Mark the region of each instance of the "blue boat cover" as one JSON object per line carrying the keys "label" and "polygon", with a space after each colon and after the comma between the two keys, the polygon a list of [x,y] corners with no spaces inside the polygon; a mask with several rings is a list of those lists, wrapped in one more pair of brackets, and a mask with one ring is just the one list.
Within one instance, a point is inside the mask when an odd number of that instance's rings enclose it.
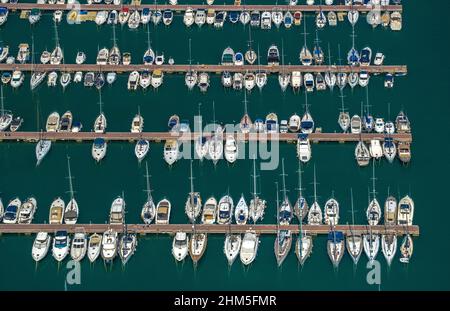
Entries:
{"label": "blue boat cover", "polygon": [[339,231],[331,231],[333,232],[329,232],[328,236],[328,240],[331,241],[341,242],[344,238],[344,236],[343,232]]}

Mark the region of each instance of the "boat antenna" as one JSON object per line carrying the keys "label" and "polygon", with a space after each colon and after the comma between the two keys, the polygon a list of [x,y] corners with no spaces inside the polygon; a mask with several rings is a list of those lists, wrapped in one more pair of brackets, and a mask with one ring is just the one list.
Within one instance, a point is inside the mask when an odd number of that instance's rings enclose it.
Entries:
{"label": "boat antenna", "polygon": [[73,178],[71,174],[70,158],[67,154],[67,158],[68,172],[69,176],[67,177],[69,180],[69,190],[71,201],[74,197],[74,194],[72,180]]}
{"label": "boat antenna", "polygon": [[147,201],[151,201],[152,199],[151,193],[152,191],[150,185],[150,181],[149,179],[150,175],[148,173],[148,163],[146,160],[146,176],[145,174],[146,180],[146,190],[145,190],[147,194]]}

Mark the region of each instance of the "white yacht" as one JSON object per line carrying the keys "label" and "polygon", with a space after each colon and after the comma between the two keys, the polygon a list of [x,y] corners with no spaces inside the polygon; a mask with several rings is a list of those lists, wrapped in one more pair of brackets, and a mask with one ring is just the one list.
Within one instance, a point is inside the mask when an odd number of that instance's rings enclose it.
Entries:
{"label": "white yacht", "polygon": [[247,231],[244,236],[242,240],[242,243],[240,251],[240,257],[241,261],[244,265],[248,265],[252,263],[256,257],[258,249],[259,243],[259,238],[255,231]]}
{"label": "white yacht", "polygon": [[177,232],[173,240],[172,245],[172,254],[176,260],[180,262],[184,260],[188,253],[189,247],[189,238],[186,232]]}
{"label": "white yacht", "polygon": [[253,223],[255,223],[259,220],[262,220],[265,212],[266,204],[266,200],[262,199],[257,195],[256,174],[256,160],[254,157],[253,164],[253,197],[250,202],[249,209],[249,218],[253,220]]}
{"label": "white yacht", "polygon": [[193,9],[190,7],[188,7],[185,12],[183,18],[183,23],[188,27],[190,27],[194,22],[195,18]]}
{"label": "white yacht", "polygon": [[414,201],[408,195],[404,197],[399,201],[398,210],[397,221],[398,225],[405,225],[410,226],[413,224],[414,210]]}
{"label": "white yacht", "polygon": [[124,223],[125,205],[125,200],[121,197],[119,196],[112,202],[110,210],[109,219],[109,223],[112,224],[122,224]]}
{"label": "white yacht", "polygon": [[75,261],[80,261],[85,257],[87,250],[87,238],[85,233],[81,232],[77,232],[74,236],[70,252],[71,258]]}
{"label": "white yacht", "polygon": [[370,142],[369,148],[370,156],[375,159],[377,160],[381,158],[383,155],[383,150],[380,141],[377,139],[372,139]]}
{"label": "white yacht", "polygon": [[95,262],[99,255],[100,255],[102,243],[102,235],[100,235],[96,233],[93,233],[89,238],[87,249],[87,254],[88,258],[92,263]]}
{"label": "white yacht", "polygon": [[339,217],[339,205],[338,201],[334,198],[330,198],[325,204],[324,209],[324,223],[330,226],[334,226],[338,225]]}
{"label": "white yacht", "polygon": [[32,258],[37,262],[41,260],[46,257],[47,254],[52,240],[51,236],[46,232],[39,232],[36,236],[36,237],[33,243],[32,250]]}
{"label": "white yacht", "polygon": [[221,126],[219,125],[213,134],[213,135],[209,141],[209,145],[208,154],[210,158],[213,162],[215,164],[222,158],[224,146],[223,148],[223,133],[222,135],[223,130]]}
{"label": "white yacht", "polygon": [[131,72],[128,78],[128,81],[127,86],[128,90],[137,90],[137,89],[139,85],[140,75],[138,71],[134,71],[132,72]]}
{"label": "white yacht", "polygon": [[94,132],[97,133],[105,133],[105,132],[107,125],[107,121],[104,113],[102,111],[97,117],[94,123]]}
{"label": "white yacht", "polygon": [[158,69],[152,72],[151,83],[152,87],[156,89],[162,85],[163,81],[163,77],[164,75],[162,71]]}
{"label": "white yacht", "polygon": [[224,151],[225,159],[230,163],[234,163],[236,160],[238,156],[238,145],[235,138],[234,139],[234,135],[227,135],[225,145]]}
{"label": "white yacht", "polygon": [[70,238],[67,232],[68,231],[57,231],[55,234],[53,241],[52,254],[55,259],[59,262],[60,262],[69,254],[70,248]]}
{"label": "white yacht", "polygon": [[298,135],[297,144],[297,156],[302,162],[307,163],[311,158],[311,147],[309,139],[307,134],[300,134]]}
{"label": "white yacht", "polygon": [[65,209],[65,202],[59,197],[52,202],[52,203],[50,207],[49,214],[49,224],[62,224],[63,222],[64,213]]}
{"label": "white yacht", "polygon": [[76,64],[78,64],[79,65],[84,63],[86,59],[86,54],[84,52],[80,51],[79,51],[76,56]]}
{"label": "white yacht", "polygon": [[79,216],[79,209],[78,204],[75,198],[74,199],[74,194],[72,180],[73,179],[71,173],[70,163],[70,159],[68,157],[68,172],[69,186],[70,200],[66,206],[65,208],[64,215],[64,222],[67,224],[71,225],[76,224],[77,221]]}
{"label": "white yacht", "polygon": [[130,128],[131,133],[141,133],[143,129],[144,121],[142,116],[138,112],[133,118],[131,124],[131,130]]}
{"label": "white yacht", "polygon": [[102,160],[105,156],[107,151],[107,142],[102,138],[95,138],[93,143],[91,153],[93,158],[98,162]]}
{"label": "white yacht", "polygon": [[220,224],[227,224],[231,223],[233,214],[234,207],[234,203],[232,198],[228,195],[224,195],[220,200],[218,205],[217,218],[217,223]]}
{"label": "white yacht", "polygon": [[16,70],[14,71],[13,71],[10,83],[11,87],[16,88],[20,87],[23,83],[24,79],[24,75],[22,71]]}
{"label": "white yacht", "polygon": [[35,198],[31,197],[21,204],[18,214],[18,223],[21,224],[30,224],[32,221],[37,208],[37,202]]}
{"label": "white yacht", "polygon": [[164,158],[166,162],[168,165],[172,165],[177,161],[179,154],[179,148],[178,141],[173,139],[172,139],[165,141],[164,150]]}
{"label": "white yacht", "polygon": [[156,208],[155,224],[169,224],[170,217],[171,211],[171,204],[169,200],[165,199],[159,201]]}
{"label": "white yacht", "polygon": [[8,224],[16,224],[18,220],[18,216],[19,210],[21,206],[21,200],[18,198],[14,198],[16,199],[11,200],[7,206],[3,215],[3,223]]}
{"label": "white yacht", "polygon": [[102,237],[101,248],[101,255],[105,262],[112,262],[116,256],[117,255],[118,247],[118,233],[112,229],[110,229],[104,233]]}
{"label": "white yacht", "polygon": [[202,212],[201,219],[201,223],[204,224],[214,224],[216,220],[217,208],[217,201],[214,197],[210,197],[205,203]]}

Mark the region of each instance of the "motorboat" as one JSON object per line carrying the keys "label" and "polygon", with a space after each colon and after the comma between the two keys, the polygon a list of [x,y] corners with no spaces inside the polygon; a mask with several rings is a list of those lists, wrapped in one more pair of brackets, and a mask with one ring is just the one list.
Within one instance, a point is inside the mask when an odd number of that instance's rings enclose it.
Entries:
{"label": "motorboat", "polygon": [[297,142],[297,156],[303,163],[307,163],[311,158],[311,147],[309,139],[307,134],[302,133],[298,135]]}
{"label": "motorboat", "polygon": [[279,51],[277,46],[275,45],[271,45],[268,50],[267,59],[268,65],[271,66],[275,66],[279,65],[280,59]]}
{"label": "motorboat", "polygon": [[255,231],[251,231],[249,230],[244,234],[240,251],[240,258],[241,262],[245,265],[248,265],[252,263],[255,259],[257,254],[259,243],[259,238]]}
{"label": "motorboat", "polygon": [[53,240],[52,252],[52,256],[59,262],[60,262],[69,254],[70,248],[70,238],[67,232],[68,231],[56,231]]}
{"label": "motorboat", "polygon": [[171,205],[170,201],[166,199],[161,199],[163,200],[159,201],[156,207],[155,224],[169,224],[171,209]]}
{"label": "motorboat", "polygon": [[41,260],[46,257],[52,241],[51,235],[46,232],[38,232],[32,246],[32,257],[37,263]]}
{"label": "motorboat", "polygon": [[409,263],[413,253],[413,241],[410,235],[411,234],[406,234],[404,238],[400,247],[400,259],[399,259],[401,263],[405,263],[405,264]]}
{"label": "motorboat", "polygon": [[87,251],[87,238],[85,233],[83,232],[76,232],[73,238],[70,254],[73,260],[78,262],[82,260],[85,256]]}
{"label": "motorboat", "polygon": [[112,224],[122,224],[124,223],[125,205],[125,200],[121,197],[119,196],[112,202],[109,215],[109,223]]}
{"label": "motorboat", "polygon": [[274,134],[279,133],[278,120],[278,118],[276,114],[274,113],[270,113],[266,116],[265,125],[265,132],[268,134]]}
{"label": "motorboat", "polygon": [[377,160],[381,158],[383,155],[383,150],[380,141],[377,139],[372,139],[370,142],[369,148],[370,156],[375,159]]}
{"label": "motorboat", "polygon": [[238,145],[235,138],[234,139],[234,135],[227,135],[225,143],[224,152],[225,159],[230,163],[234,163],[236,160],[238,156]]}
{"label": "motorboat", "polygon": [[102,160],[105,157],[107,149],[107,143],[105,139],[98,137],[99,138],[95,138],[93,143],[91,153],[93,158],[98,162]]}
{"label": "motorboat", "polygon": [[234,203],[232,198],[228,195],[224,195],[220,200],[218,206],[217,219],[217,223],[220,224],[227,224],[231,223],[233,214],[234,207]]}
{"label": "motorboat", "polygon": [[70,132],[71,130],[73,119],[72,113],[70,111],[66,111],[62,116],[60,120],[59,131],[60,132]]}
{"label": "motorboat", "polygon": [[210,197],[205,203],[203,207],[201,218],[201,223],[204,224],[214,224],[216,220],[217,208],[218,206],[217,201],[214,197]]}
{"label": "motorboat", "polygon": [[137,89],[139,85],[140,75],[138,71],[134,71],[132,72],[131,72],[128,78],[128,81],[127,86],[128,90],[137,90]]}
{"label": "motorboat", "polygon": [[52,203],[50,207],[49,216],[49,224],[62,224],[63,222],[64,213],[65,209],[65,202],[59,197],[58,196]]}
{"label": "motorboat", "polygon": [[177,140],[170,139],[165,142],[164,149],[164,158],[166,162],[168,165],[172,165],[177,161],[179,153],[179,149],[178,142]]}
{"label": "motorboat", "polygon": [[89,239],[87,247],[87,254],[88,258],[91,263],[95,262],[99,255],[100,255],[102,244],[102,235],[97,234],[96,232],[89,237]]}
{"label": "motorboat", "polygon": [[116,256],[118,251],[118,233],[112,229],[109,229],[104,233],[102,237],[101,248],[101,255],[105,262],[112,262]]}
{"label": "motorboat", "polygon": [[294,133],[299,131],[300,129],[301,119],[297,114],[293,114],[289,119],[288,128],[290,132],[294,132]]}
{"label": "motorboat", "polygon": [[19,210],[21,206],[21,201],[19,198],[15,198],[9,202],[4,212],[3,217],[3,223],[8,224],[15,224],[18,222]]}
{"label": "motorboat", "polygon": [[17,223],[22,224],[30,224],[32,221],[37,208],[37,202],[35,198],[31,197],[26,200],[26,201],[22,203],[19,210],[18,211],[18,218]]}
{"label": "motorboat", "polygon": [[102,111],[97,117],[94,123],[94,132],[97,133],[104,133],[106,129],[107,125],[107,120],[104,113]]}
{"label": "motorboat", "polygon": [[140,133],[143,131],[144,121],[143,117],[138,112],[133,118],[131,124],[131,130],[130,128],[131,133]]}
{"label": "motorboat", "polygon": [[324,210],[324,223],[330,226],[334,226],[338,225],[339,219],[339,204],[337,200],[333,198],[331,198],[325,203]]}
{"label": "motorboat", "polygon": [[151,81],[151,83],[152,87],[156,89],[162,85],[163,81],[163,73],[161,70],[157,69],[152,72]]}
{"label": "motorboat", "polygon": [[397,224],[399,225],[403,225],[410,226],[413,224],[414,210],[414,202],[411,197],[407,195],[400,200],[398,205]]}
{"label": "motorboat", "polygon": [[186,232],[177,232],[174,237],[172,244],[172,254],[177,261],[180,262],[184,260],[188,253],[189,249],[189,238]]}

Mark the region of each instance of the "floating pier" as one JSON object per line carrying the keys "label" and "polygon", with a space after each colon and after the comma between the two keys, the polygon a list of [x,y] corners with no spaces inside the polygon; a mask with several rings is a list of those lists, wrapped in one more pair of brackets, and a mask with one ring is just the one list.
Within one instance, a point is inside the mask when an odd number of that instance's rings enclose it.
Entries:
{"label": "floating pier", "polygon": [[[197,139],[201,133],[147,132],[137,133],[125,132],[108,132],[103,134],[92,132],[0,132],[0,140],[36,142],[41,139],[56,141],[92,141],[96,138],[102,138],[109,141],[135,141],[141,139],[157,142],[175,139],[182,141],[189,141]],[[388,136],[384,134],[372,133],[352,134],[350,133],[312,133],[307,136],[313,142],[356,142],[360,140],[369,141],[374,139],[383,140]],[[262,142],[269,141],[296,141],[298,137],[298,133],[280,133],[276,134],[254,133],[247,134],[239,133],[233,133],[237,141],[258,141]],[[388,135],[398,142],[412,142],[412,135],[406,133],[402,134],[394,134]],[[211,137],[212,134],[203,133],[203,137]],[[226,140],[226,131],[222,137]]]}
{"label": "floating pier", "polygon": [[399,75],[406,75],[408,70],[406,65],[368,66],[340,66],[314,65],[310,66],[296,65],[244,65],[240,66],[230,65],[213,65],[207,64],[187,65],[146,65],[142,64],[120,65],[76,64],[62,64],[58,65],[46,64],[12,64],[0,63],[0,71],[11,71],[16,70],[32,72],[49,72],[53,71],[68,72],[74,72],[78,71],[85,72],[119,72],[117,73],[149,70],[160,70],[166,73],[184,73],[190,70],[200,72],[221,73],[225,71],[232,72],[256,72],[261,71],[269,73],[288,72],[298,71],[304,73],[343,72],[349,73],[354,72],[358,73],[364,71],[375,74],[389,73]]}
{"label": "floating pier", "polygon": [[178,12],[184,12],[189,7],[195,10],[201,9],[206,10],[211,9],[217,11],[271,11],[274,9],[280,9],[284,11],[317,12],[322,11],[327,12],[331,11],[340,12],[347,12],[353,10],[361,12],[368,12],[378,8],[381,11],[394,11],[403,12],[403,5],[374,6],[360,5],[297,5],[293,6],[272,4],[266,5],[225,5],[187,4],[183,5],[155,4],[116,5],[110,4],[81,4],[77,3],[71,4],[48,4],[26,3],[6,3],[0,5],[1,7],[5,7],[10,10],[24,10],[39,9],[45,11],[53,11],[57,10],[68,11],[72,10],[99,11],[108,11],[115,10],[119,11],[124,8],[128,8],[133,10],[141,10],[145,8],[152,10],[164,10],[169,9]]}
{"label": "floating pier", "polygon": [[[59,225],[41,224],[0,224],[0,234],[31,234],[41,232],[47,232],[51,233],[61,230],[65,230],[70,233],[84,231],[87,233],[101,233],[106,231],[111,228],[119,232],[124,231],[124,225],[94,224]],[[299,225],[278,226],[274,224],[242,225],[217,225],[195,224],[195,232],[200,233],[222,234],[231,233],[244,233],[248,230],[252,230],[259,234],[275,234],[280,230],[290,230],[295,234],[300,233]],[[345,225],[338,225],[333,228],[337,231],[341,231],[346,235],[351,233],[370,234],[381,234],[392,233],[400,236],[408,233],[414,236],[419,236],[420,232],[419,226],[415,225],[411,226],[402,226],[398,225],[392,226],[387,226],[381,225],[369,227],[368,225],[357,225],[353,226]],[[189,233],[194,231],[193,224],[175,224],[159,225],[153,224],[149,225],[141,224],[127,224],[127,231],[139,234],[174,234],[180,231]],[[302,231],[310,235],[326,235],[331,231],[331,227],[327,225],[302,225]]]}

